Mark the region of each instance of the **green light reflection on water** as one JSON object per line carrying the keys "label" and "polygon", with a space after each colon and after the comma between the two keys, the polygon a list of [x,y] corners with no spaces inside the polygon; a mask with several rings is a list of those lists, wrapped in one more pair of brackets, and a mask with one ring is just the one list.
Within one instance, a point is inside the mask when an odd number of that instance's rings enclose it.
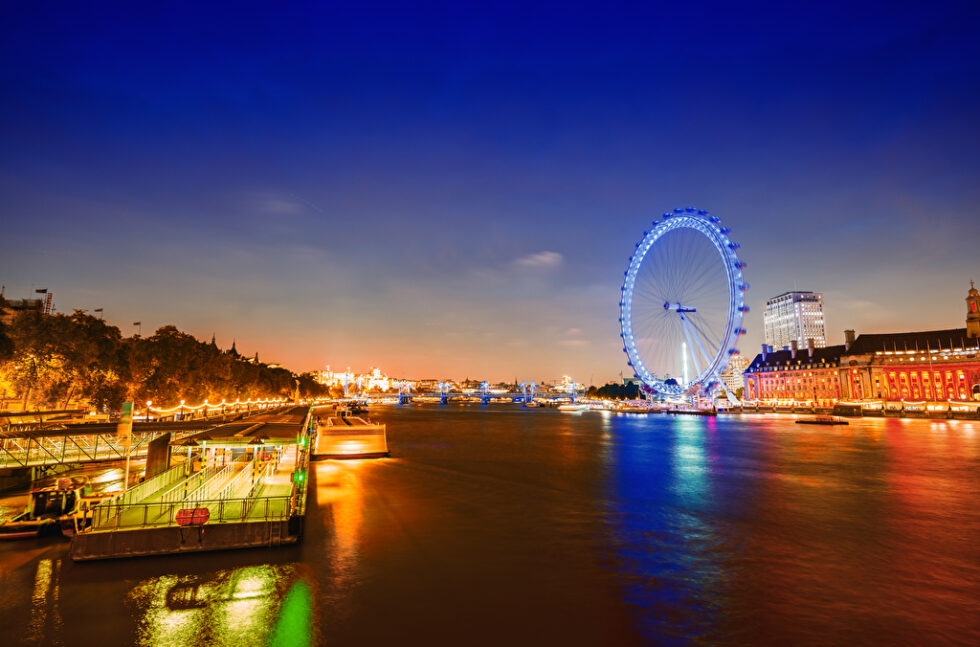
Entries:
{"label": "green light reflection on water", "polygon": [[293,585],[282,602],[276,623],[267,641],[267,645],[271,647],[295,647],[311,645],[312,635],[312,596],[309,586],[301,580],[297,580]]}

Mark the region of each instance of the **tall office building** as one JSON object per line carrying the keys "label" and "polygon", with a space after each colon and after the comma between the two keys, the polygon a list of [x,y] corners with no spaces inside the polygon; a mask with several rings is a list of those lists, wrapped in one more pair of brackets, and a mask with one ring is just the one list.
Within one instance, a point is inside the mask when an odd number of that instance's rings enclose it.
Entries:
{"label": "tall office building", "polygon": [[825,326],[823,312],[822,294],[806,291],[791,291],[779,295],[767,301],[764,316],[765,343],[777,350],[790,346],[792,341],[796,341],[800,347],[805,347],[810,339],[814,339],[815,347],[826,347]]}

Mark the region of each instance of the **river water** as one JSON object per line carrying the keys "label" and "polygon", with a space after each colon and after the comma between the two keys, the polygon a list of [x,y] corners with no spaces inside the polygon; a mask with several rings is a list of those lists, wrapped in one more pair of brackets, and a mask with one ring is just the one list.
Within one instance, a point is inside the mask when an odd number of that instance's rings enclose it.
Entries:
{"label": "river water", "polygon": [[387,423],[391,459],[316,463],[305,541],[296,547],[74,564],[63,541],[51,539],[0,544],[0,644],[125,645],[407,644],[713,645],[980,645],[980,422],[877,419],[856,420],[844,428],[795,425],[791,416],[696,417],[526,410],[511,406],[421,406],[372,409],[371,418]]}

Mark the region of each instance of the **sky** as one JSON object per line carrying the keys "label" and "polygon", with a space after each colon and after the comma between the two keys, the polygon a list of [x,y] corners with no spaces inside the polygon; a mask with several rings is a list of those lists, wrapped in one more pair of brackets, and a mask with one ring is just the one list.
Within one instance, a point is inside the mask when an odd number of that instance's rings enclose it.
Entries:
{"label": "sky", "polygon": [[100,308],[126,335],[168,324],[296,370],[380,367],[391,376],[553,380],[564,374],[596,385],[630,372],[620,346],[618,301],[628,258],[652,220],[675,206],[708,209],[732,229],[750,286],[742,352],[753,357],[761,342],[764,300],[793,288],[824,292],[829,343],[842,343],[844,328],[880,332],[964,326],[968,280],[980,280],[980,47],[977,2],[809,3],[369,3],[83,3],[70,6],[5,2],[0,12],[0,275],[8,298],[28,297],[37,287],[52,290],[58,311]]}

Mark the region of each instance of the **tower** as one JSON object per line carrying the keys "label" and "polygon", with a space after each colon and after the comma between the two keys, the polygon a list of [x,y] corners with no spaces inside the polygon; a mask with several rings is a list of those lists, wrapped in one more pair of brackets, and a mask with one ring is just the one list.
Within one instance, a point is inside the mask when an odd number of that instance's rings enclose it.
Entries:
{"label": "tower", "polygon": [[968,338],[980,338],[980,292],[976,289],[972,280],[970,280],[971,287],[966,298],[967,308],[966,326]]}

